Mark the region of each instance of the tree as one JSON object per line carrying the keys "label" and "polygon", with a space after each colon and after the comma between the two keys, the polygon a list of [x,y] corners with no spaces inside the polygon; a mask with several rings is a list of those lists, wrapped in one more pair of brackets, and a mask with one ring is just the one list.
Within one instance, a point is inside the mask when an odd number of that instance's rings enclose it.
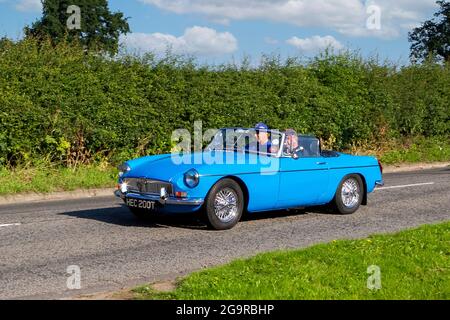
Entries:
{"label": "tree", "polygon": [[425,22],[419,27],[414,29],[409,35],[409,40],[411,43],[411,59],[415,62],[420,60],[424,60],[430,57],[448,61],[450,62],[450,2],[440,0],[436,2],[440,7],[439,11],[434,14],[434,18]]}
{"label": "tree", "polygon": [[0,51],[5,50],[3,49],[13,45],[14,43],[14,42],[6,37],[2,37],[1,39],[0,37]]}
{"label": "tree", "polygon": [[127,20],[121,12],[112,13],[109,9],[107,0],[42,0],[43,8],[43,17],[24,30],[27,37],[33,37],[41,40],[50,38],[54,44],[63,41],[77,41],[89,50],[100,51],[105,51],[113,54],[118,51],[119,36],[130,32],[130,28]]}

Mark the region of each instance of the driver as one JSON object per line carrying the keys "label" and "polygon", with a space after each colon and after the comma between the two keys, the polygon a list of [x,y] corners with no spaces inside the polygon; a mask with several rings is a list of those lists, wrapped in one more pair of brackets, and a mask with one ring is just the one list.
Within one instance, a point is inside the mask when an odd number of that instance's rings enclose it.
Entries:
{"label": "driver", "polygon": [[255,126],[255,130],[256,144],[251,144],[253,145],[248,146],[248,150],[250,151],[268,153],[270,154],[272,150],[272,146],[270,141],[270,137],[269,128],[265,123],[259,123]]}

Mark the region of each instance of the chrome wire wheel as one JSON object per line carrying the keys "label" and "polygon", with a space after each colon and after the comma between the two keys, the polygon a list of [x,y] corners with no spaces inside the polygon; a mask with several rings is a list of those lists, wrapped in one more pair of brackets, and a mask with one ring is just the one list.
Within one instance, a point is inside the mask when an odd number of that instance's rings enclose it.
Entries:
{"label": "chrome wire wheel", "polygon": [[206,200],[202,210],[205,214],[206,222],[209,228],[216,230],[228,230],[234,227],[240,220],[244,211],[245,197],[240,185],[234,180],[229,178],[225,178],[220,180],[212,187],[205,200]]}
{"label": "chrome wire wheel", "polygon": [[230,188],[225,188],[218,191],[214,199],[214,212],[218,219],[223,223],[227,223],[235,219],[238,214],[239,210],[238,205],[238,196],[234,190]]}
{"label": "chrome wire wheel", "polygon": [[345,180],[342,186],[341,192],[341,196],[342,202],[345,207],[350,209],[355,207],[359,204],[360,196],[360,186],[357,180],[353,178],[348,178],[350,179]]}

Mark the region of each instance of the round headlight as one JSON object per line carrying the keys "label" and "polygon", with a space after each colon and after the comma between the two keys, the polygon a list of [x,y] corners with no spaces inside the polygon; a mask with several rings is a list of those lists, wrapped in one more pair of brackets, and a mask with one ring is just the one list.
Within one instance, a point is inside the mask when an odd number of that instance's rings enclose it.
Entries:
{"label": "round headlight", "polygon": [[184,174],[184,181],[187,186],[191,188],[195,188],[199,183],[199,176],[198,172],[194,169],[191,169]]}
{"label": "round headlight", "polygon": [[122,177],[123,175],[131,170],[131,167],[127,164],[125,163],[123,164],[118,167],[119,173],[119,177]]}

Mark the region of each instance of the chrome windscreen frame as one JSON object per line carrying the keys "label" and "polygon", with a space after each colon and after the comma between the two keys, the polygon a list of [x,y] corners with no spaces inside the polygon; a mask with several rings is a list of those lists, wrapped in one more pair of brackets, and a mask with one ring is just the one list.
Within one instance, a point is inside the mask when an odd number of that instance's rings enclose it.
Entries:
{"label": "chrome windscreen frame", "polygon": [[[286,136],[285,133],[278,130],[274,130],[270,129],[272,130],[267,130],[272,134],[276,134],[280,136],[280,140],[279,149],[276,153],[272,153],[257,151],[246,151],[238,150],[235,148],[233,148],[227,149],[228,148],[220,149],[227,152],[245,152],[250,154],[254,154],[264,156],[270,157],[279,158],[283,157],[283,144],[284,146]],[[250,128],[245,128],[235,127],[233,128],[222,128],[217,131],[230,130],[254,130]],[[237,140],[236,143],[237,145]]]}

